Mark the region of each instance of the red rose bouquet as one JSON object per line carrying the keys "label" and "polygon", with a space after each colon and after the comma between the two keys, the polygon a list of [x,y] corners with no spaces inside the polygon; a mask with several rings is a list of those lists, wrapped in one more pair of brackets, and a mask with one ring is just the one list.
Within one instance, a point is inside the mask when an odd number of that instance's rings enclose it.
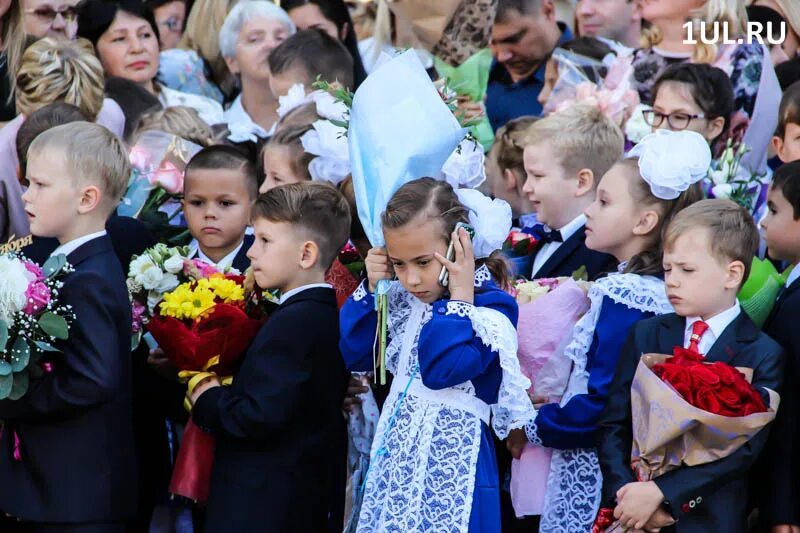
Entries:
{"label": "red rose bouquet", "polygon": [[759,392],[748,382],[752,375],[752,369],[735,368],[723,362],[704,362],[702,355],[677,347],[674,356],[659,354],[647,354],[642,357],[636,371],[631,390],[631,409],[633,436],[632,467],[641,481],[650,480],[681,466],[693,466],[714,461],[730,455],[774,419],[779,402],[778,393],[767,389],[770,400],[767,407]]}

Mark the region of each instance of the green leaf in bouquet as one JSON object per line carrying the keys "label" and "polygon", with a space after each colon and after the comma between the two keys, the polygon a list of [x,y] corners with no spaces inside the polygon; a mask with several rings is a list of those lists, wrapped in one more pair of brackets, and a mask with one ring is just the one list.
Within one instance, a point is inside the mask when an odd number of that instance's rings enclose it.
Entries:
{"label": "green leaf in bouquet", "polygon": [[9,392],[8,399],[13,400],[18,400],[24,396],[28,389],[29,385],[29,376],[27,371],[21,371],[23,372],[14,373],[11,391]]}
{"label": "green leaf in bouquet", "polygon": [[42,267],[42,271],[47,278],[51,278],[57,274],[63,269],[67,262],[66,260],[66,256],[62,254],[57,254],[59,255],[49,257]]}
{"label": "green leaf in bouquet", "polygon": [[13,374],[9,374],[7,375],[0,375],[0,400],[8,398],[10,394],[13,387],[13,380],[14,382]]}
{"label": "green leaf in bouquet", "polygon": [[29,363],[30,359],[30,347],[24,337],[18,336],[13,345],[10,355],[10,361],[13,372],[19,372],[25,369]]}
{"label": "green leaf in bouquet", "polygon": [[0,360],[0,376],[3,376],[10,375],[13,371],[11,364],[6,361],[7,360],[1,359]]}
{"label": "green leaf in bouquet", "polygon": [[68,338],[68,324],[64,318],[51,312],[46,312],[39,319],[38,324],[47,336],[64,340]]}
{"label": "green leaf in bouquet", "polygon": [[39,378],[44,375],[44,371],[42,367],[37,364],[32,364],[28,367],[27,371],[31,379],[35,379]]}
{"label": "green leaf in bouquet", "polygon": [[136,350],[141,342],[143,334],[142,330],[139,331],[134,333],[133,333],[131,337],[131,351],[132,351]]}
{"label": "green leaf in bouquet", "polygon": [[6,351],[6,347],[9,339],[8,323],[4,320],[0,320],[0,353],[4,353]]}
{"label": "green leaf in bouquet", "polygon": [[47,342],[43,341],[33,341],[36,347],[43,352],[59,352],[62,350],[57,349],[51,344]]}
{"label": "green leaf in bouquet", "polygon": [[571,278],[575,281],[588,281],[588,273],[585,265],[583,265],[572,273]]}

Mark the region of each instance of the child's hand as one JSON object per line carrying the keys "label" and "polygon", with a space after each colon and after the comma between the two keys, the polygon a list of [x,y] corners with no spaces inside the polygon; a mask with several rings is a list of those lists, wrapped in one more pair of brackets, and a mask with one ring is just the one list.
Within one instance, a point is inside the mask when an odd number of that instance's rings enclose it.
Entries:
{"label": "child's hand", "polygon": [[381,280],[391,280],[394,274],[389,259],[388,253],[384,247],[375,247],[370,249],[365,260],[365,267],[367,272],[369,291],[374,293],[378,282]]}
{"label": "child's hand", "polygon": [[520,459],[523,450],[528,441],[524,429],[514,429],[509,434],[506,440],[506,447],[514,459]]}
{"label": "child's hand", "polygon": [[474,281],[475,263],[472,242],[466,230],[462,227],[452,233],[451,237],[454,243],[455,259],[453,263],[437,252],[434,257],[449,271],[449,290],[451,299],[472,303],[474,299]]}
{"label": "child's hand", "polygon": [[221,386],[219,381],[216,376],[210,376],[199,383],[194,389],[191,394],[190,399],[191,404],[194,405],[199,397],[208,390],[212,388]]}
{"label": "child's hand", "polygon": [[147,359],[147,362],[150,367],[155,373],[164,378],[170,380],[177,380],[178,375],[178,371],[166,356],[161,348],[156,348],[151,350]]}
{"label": "child's hand", "polygon": [[664,495],[653,481],[646,482],[633,482],[622,487],[616,494],[618,503],[614,511],[614,516],[625,528],[642,529],[660,506],[664,499]]}
{"label": "child's hand", "polygon": [[362,402],[358,395],[366,392],[370,389],[358,375],[351,375],[343,405],[343,411],[350,413],[354,407]]}
{"label": "child's hand", "polygon": [[666,511],[663,508],[659,507],[644,526],[644,530],[648,532],[659,532],[662,528],[667,527],[675,523],[674,518]]}

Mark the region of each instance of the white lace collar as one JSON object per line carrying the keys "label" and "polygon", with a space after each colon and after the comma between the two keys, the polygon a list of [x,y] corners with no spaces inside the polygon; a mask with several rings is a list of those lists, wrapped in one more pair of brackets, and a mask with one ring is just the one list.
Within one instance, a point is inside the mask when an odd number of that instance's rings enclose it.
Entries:
{"label": "white lace collar", "polygon": [[487,266],[483,264],[475,271],[474,276],[474,284],[475,288],[482,288],[485,283],[492,280],[492,276]]}

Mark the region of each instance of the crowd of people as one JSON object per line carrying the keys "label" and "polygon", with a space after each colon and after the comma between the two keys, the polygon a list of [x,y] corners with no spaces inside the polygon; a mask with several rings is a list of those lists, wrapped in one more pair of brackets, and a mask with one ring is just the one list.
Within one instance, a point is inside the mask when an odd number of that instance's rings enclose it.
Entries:
{"label": "crowd of people", "polygon": [[[784,0],[0,0],[0,244],[0,442],[0,532],[520,532],[567,533],[632,531],[800,533],[800,432],[798,428],[800,261],[800,2]],[[269,312],[230,376],[215,374],[221,353],[189,372],[175,364],[177,346],[160,345],[141,315],[165,305],[154,300],[137,309],[136,288],[168,293],[179,285],[172,268],[147,275],[142,258],[165,250],[242,281]],[[40,305],[31,291],[18,306],[6,296],[17,282],[7,264],[16,254],[39,265],[28,272],[38,281],[55,277],[54,262],[63,256],[58,302],[41,304],[53,314],[68,313],[64,333],[35,338],[36,358],[14,338],[24,306]],[[207,479],[187,479],[199,492],[184,492],[186,463],[208,465]],[[199,434],[216,442],[211,457],[188,447]],[[712,41],[698,31],[716,24],[733,39]],[[231,326],[224,334],[230,340],[245,334]]]}

